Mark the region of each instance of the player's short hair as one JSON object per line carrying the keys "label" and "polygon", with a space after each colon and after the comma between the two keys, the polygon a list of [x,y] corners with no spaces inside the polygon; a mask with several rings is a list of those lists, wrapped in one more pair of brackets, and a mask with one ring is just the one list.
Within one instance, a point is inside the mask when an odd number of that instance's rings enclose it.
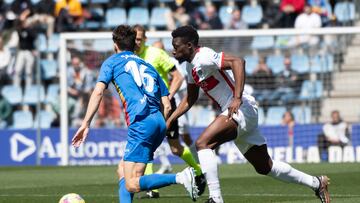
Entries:
{"label": "player's short hair", "polygon": [[135,30],[131,27],[127,25],[120,25],[114,29],[112,34],[113,38],[113,42],[117,45],[120,50],[125,51],[134,51],[136,34]]}
{"label": "player's short hair", "polygon": [[198,45],[199,37],[199,36],[196,30],[193,26],[189,25],[185,25],[187,26],[183,26],[179,27],[173,31],[172,30],[172,34],[171,32],[173,38],[175,38],[179,37],[184,39],[186,43],[189,42],[193,43],[196,47]]}
{"label": "player's short hair", "polygon": [[142,25],[138,24],[137,24],[133,26],[133,28],[135,31],[139,31],[143,32],[143,36],[147,37],[146,36],[146,30]]}

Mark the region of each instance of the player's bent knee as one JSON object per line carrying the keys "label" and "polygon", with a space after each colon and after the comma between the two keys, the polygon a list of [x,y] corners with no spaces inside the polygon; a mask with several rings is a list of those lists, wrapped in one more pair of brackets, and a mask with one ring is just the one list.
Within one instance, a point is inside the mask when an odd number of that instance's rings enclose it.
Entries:
{"label": "player's bent knee", "polygon": [[195,143],[195,144],[197,151],[204,149],[206,149],[210,148],[207,142],[205,142],[205,140],[198,139]]}
{"label": "player's bent knee", "polygon": [[126,181],[126,189],[131,193],[133,193],[140,192],[140,188],[136,185],[139,185],[135,183],[136,179],[131,179],[128,181]]}

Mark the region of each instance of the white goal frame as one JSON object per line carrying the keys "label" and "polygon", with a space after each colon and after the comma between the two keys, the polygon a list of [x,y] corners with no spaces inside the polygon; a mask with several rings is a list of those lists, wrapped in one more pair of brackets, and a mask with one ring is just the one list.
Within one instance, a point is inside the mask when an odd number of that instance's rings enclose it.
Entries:
{"label": "white goal frame", "polygon": [[[90,39],[112,39],[111,32],[79,32],[75,33],[60,33],[59,63],[60,91],[60,140],[62,152],[60,165],[66,166],[69,162],[69,151],[68,140],[69,142],[68,128],[67,91],[67,72],[66,55],[67,49],[66,44],[67,40],[73,40],[77,39],[81,40]],[[360,34],[360,27],[332,27],[330,28],[325,28],[309,29],[305,30],[301,29],[277,29],[245,30],[221,30],[199,31],[199,35],[201,38],[224,37],[241,37],[264,36],[293,35],[330,35],[353,34]],[[150,31],[146,33],[148,38],[171,38],[171,31]]]}

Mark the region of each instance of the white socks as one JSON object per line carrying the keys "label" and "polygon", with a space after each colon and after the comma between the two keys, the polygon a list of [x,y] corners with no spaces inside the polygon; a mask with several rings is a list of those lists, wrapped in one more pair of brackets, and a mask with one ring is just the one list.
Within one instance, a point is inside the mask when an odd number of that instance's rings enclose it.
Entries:
{"label": "white socks", "polygon": [[213,151],[214,150],[208,149],[205,149],[198,151],[198,156],[200,164],[202,171],[206,177],[210,195],[208,196],[213,197],[214,197],[222,200],[221,195],[220,185],[218,175],[217,157]]}
{"label": "white socks", "polygon": [[268,175],[276,179],[278,179],[285,182],[288,182],[300,184],[307,186],[313,189],[317,189],[318,188],[320,183],[316,177],[309,175],[293,168],[288,164],[283,162],[273,160],[273,165],[271,171]]}

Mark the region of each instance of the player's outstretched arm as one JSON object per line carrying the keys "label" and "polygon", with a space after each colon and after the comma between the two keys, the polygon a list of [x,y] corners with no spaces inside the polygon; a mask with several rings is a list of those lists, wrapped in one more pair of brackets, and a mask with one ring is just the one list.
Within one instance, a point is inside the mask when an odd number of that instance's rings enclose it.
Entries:
{"label": "player's outstretched arm", "polygon": [[199,87],[195,84],[189,84],[188,82],[187,89],[187,94],[183,99],[179,105],[176,109],[171,115],[167,121],[167,128],[169,128],[170,127],[172,122],[181,116],[188,111],[197,100],[199,95]]}
{"label": "player's outstretched arm", "polygon": [[169,112],[171,111],[171,104],[168,96],[163,96],[162,98],[161,96],[162,111],[164,112],[162,112],[164,116],[165,120],[167,120],[169,116]]}
{"label": "player's outstretched arm", "polygon": [[82,124],[74,136],[72,140],[72,145],[76,147],[79,147],[85,140],[88,134],[91,121],[93,118],[97,110],[102,99],[103,93],[106,88],[106,85],[102,82],[98,82],[95,87],[95,88],[92,93],[90,98],[89,101],[85,117],[82,123]]}
{"label": "player's outstretched arm", "polygon": [[233,73],[235,82],[235,89],[232,102],[229,106],[228,109],[228,113],[229,119],[233,114],[237,112],[242,102],[242,94],[244,89],[245,81],[245,61],[244,59],[229,55],[229,54],[224,53],[223,69],[231,69]]}

